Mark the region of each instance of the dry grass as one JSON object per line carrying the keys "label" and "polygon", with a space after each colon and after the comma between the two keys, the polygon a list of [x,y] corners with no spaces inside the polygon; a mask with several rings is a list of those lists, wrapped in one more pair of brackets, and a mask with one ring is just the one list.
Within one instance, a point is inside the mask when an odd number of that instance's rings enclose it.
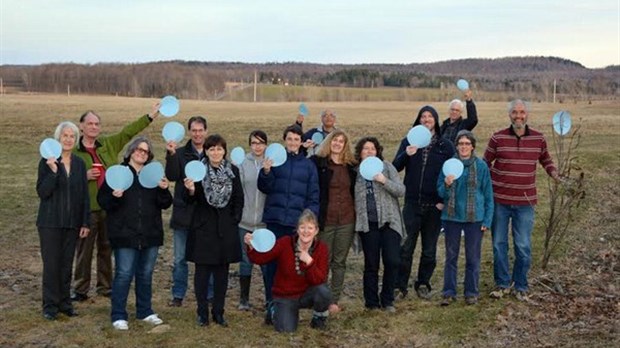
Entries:
{"label": "dry grass", "polygon": [[[95,297],[85,303],[78,304],[79,319],[63,319],[52,323],[44,321],[40,314],[40,295],[41,264],[35,221],[38,204],[35,188],[39,141],[52,135],[54,127],[62,120],[76,120],[86,109],[94,109],[102,116],[104,131],[115,131],[127,122],[148,111],[154,100],[111,97],[32,95],[5,95],[0,98],[0,164],[2,171],[0,213],[2,220],[0,241],[0,346],[245,346],[413,346],[500,345],[511,340],[503,339],[497,319],[509,311],[523,311],[523,307],[510,301],[494,302],[484,296],[478,306],[467,307],[461,302],[447,309],[438,307],[436,302],[424,302],[411,298],[396,303],[397,315],[364,311],[361,286],[362,255],[351,255],[345,285],[344,312],[330,319],[330,329],[325,332],[315,332],[307,327],[309,312],[303,312],[299,331],[291,335],[281,335],[262,325],[262,288],[259,271],[255,270],[251,301],[258,308],[252,313],[243,313],[236,310],[238,293],[234,276],[230,282],[236,287],[228,292],[226,315],[230,325],[227,330],[218,327],[200,328],[194,324],[195,303],[191,291],[183,308],[170,308],[165,305],[170,293],[170,274],[172,259],[171,235],[167,232],[165,244],[161,249],[154,279],[154,308],[171,328],[165,333],[148,333],[151,328],[130,319],[131,331],[124,333],[114,332],[109,322],[109,304],[106,299]],[[576,120],[582,118],[581,162],[587,172],[591,186],[576,233],[596,220],[598,228],[571,241],[560,252],[567,253],[604,237],[616,251],[618,220],[611,218],[619,213],[617,178],[620,161],[618,145],[620,106],[618,102],[599,102],[592,104],[534,104],[530,124],[549,134],[551,116],[560,109],[568,109]],[[279,141],[283,128],[294,120],[298,103],[245,103],[182,101],[181,115],[171,119],[183,123],[193,114],[207,115],[210,133],[220,133],[227,138],[229,148],[240,145],[247,149],[247,134],[256,127],[265,130],[273,141]],[[392,159],[397,144],[411,125],[421,102],[345,102],[332,104],[307,103],[312,115],[306,121],[307,128],[318,124],[320,109],[333,106],[338,114],[338,123],[355,139],[363,135],[376,135],[384,145],[386,158]],[[478,103],[481,124],[475,130],[479,138],[478,156],[482,154],[491,132],[507,126],[505,103]],[[483,261],[480,287],[483,295],[493,286],[490,237],[483,242]],[[145,131],[154,142],[156,159],[162,161],[164,154],[161,130],[167,119],[161,117]],[[618,336],[618,330],[590,336],[569,336],[568,346],[584,341],[600,345]],[[443,239],[439,240],[438,266],[433,281],[436,292],[442,285]],[[535,233],[533,277],[540,276],[538,266],[541,254],[541,233]],[[539,217],[544,214],[546,201],[544,176],[541,172],[539,186],[542,198],[538,208]],[[580,262],[576,257],[559,255],[550,268]],[[603,216],[608,220],[593,219],[602,206],[611,216]],[[448,102],[434,103],[442,115],[446,114]],[[611,267],[611,281],[617,285],[618,265]],[[526,345],[541,344],[534,339],[519,342]],[[542,331],[539,336],[555,342]],[[567,334],[560,330],[556,337]]]}

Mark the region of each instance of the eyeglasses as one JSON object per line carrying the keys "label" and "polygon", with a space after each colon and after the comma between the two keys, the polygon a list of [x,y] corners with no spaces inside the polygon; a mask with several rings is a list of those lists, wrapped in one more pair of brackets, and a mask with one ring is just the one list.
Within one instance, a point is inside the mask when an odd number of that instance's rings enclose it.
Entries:
{"label": "eyeglasses", "polygon": [[253,141],[250,144],[251,146],[256,145],[267,145],[263,142]]}
{"label": "eyeglasses", "polygon": [[455,108],[450,108],[450,111],[457,112],[461,112],[461,109]]}
{"label": "eyeglasses", "polygon": [[139,148],[139,147],[135,149],[135,153],[136,152],[146,155],[150,154],[150,151],[147,149]]}
{"label": "eyeglasses", "polygon": [[458,142],[457,145],[460,146],[470,146],[473,144],[470,142]]}
{"label": "eyeglasses", "polygon": [[336,115],[329,113],[327,113],[322,116],[324,117],[336,117]]}

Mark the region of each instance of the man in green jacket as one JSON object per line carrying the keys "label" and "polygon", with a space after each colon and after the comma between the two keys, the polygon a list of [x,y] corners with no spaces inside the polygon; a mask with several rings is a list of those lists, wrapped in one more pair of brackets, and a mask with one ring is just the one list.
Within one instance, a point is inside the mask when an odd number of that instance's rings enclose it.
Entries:
{"label": "man in green jacket", "polygon": [[109,297],[111,292],[112,271],[111,258],[111,249],[105,225],[105,211],[102,210],[97,201],[97,192],[104,180],[106,169],[118,163],[118,155],[126,144],[136,135],[148,126],[159,114],[159,103],[155,103],[150,113],[127,125],[119,132],[115,134],[100,136],[101,130],[101,118],[91,109],[80,116],[80,128],[82,135],[74,153],[84,160],[86,167],[90,199],[91,217],[91,232],[87,238],[79,239],[76,248],[76,259],[74,277],[74,289],[71,299],[75,301],[85,301],[88,297],[88,292],[90,288],[91,268],[93,251],[96,243],[97,249],[97,277],[96,290],[99,295]]}

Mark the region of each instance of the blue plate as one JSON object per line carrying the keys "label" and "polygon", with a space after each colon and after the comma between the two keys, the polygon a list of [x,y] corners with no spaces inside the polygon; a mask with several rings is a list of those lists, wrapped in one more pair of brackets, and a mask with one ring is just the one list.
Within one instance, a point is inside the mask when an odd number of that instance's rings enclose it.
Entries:
{"label": "blue plate", "polygon": [[173,141],[176,143],[180,143],[183,139],[185,134],[185,128],[178,122],[167,122],[164,126],[162,130],[162,136],[166,142]]}
{"label": "blue plate", "polygon": [[139,182],[143,187],[151,189],[157,187],[164,176],[164,169],[161,163],[156,161],[153,161],[142,168],[138,176]]}
{"label": "blue plate", "polygon": [[412,128],[411,128],[407,135],[407,137],[409,144],[417,147],[418,148],[423,148],[429,145],[431,140],[432,135],[430,131],[426,127],[422,125],[418,125]]}
{"label": "blue plate", "polygon": [[252,232],[251,246],[258,252],[264,253],[271,250],[275,244],[276,240],[274,233],[267,229],[258,229]]}
{"label": "blue plate", "polygon": [[231,152],[230,156],[232,163],[238,166],[244,161],[245,157],[245,153],[243,148],[241,147],[235,147]]}
{"label": "blue plate", "polygon": [[374,156],[370,156],[363,160],[360,165],[360,173],[363,178],[367,180],[372,181],[374,176],[382,172],[384,168],[383,162],[378,158]]}
{"label": "blue plate", "polygon": [[120,165],[113,165],[106,170],[105,175],[105,180],[108,185],[114,190],[125,190],[129,188],[133,183],[134,178],[132,173],[130,169],[126,166]]}
{"label": "blue plate", "polygon": [[60,158],[62,151],[62,145],[56,140],[52,138],[47,138],[41,142],[39,149],[42,158],[47,159],[51,157],[56,158]]}
{"label": "blue plate", "polygon": [[571,116],[569,112],[565,111],[558,111],[553,117],[553,128],[558,135],[563,136],[568,134],[570,130],[572,125]]}
{"label": "blue plate", "polygon": [[265,151],[265,157],[272,160],[273,162],[272,166],[275,167],[279,166],[285,163],[287,158],[287,154],[285,148],[281,144],[277,143],[272,143],[274,144],[269,145]]}
{"label": "blue plate", "polygon": [[302,116],[307,116],[309,111],[307,107],[304,103],[301,103],[298,110],[299,114],[304,115]]}
{"label": "blue plate", "polygon": [[185,167],[185,176],[195,182],[202,181],[206,174],[206,169],[205,164],[198,160],[194,160],[187,163]]}
{"label": "blue plate", "polygon": [[170,117],[174,116],[179,112],[180,106],[179,102],[177,98],[169,95],[161,99],[160,104],[159,112],[164,116],[166,117]]}
{"label": "blue plate", "polygon": [[464,168],[462,161],[456,158],[451,158],[444,162],[442,169],[443,173],[446,177],[450,175],[454,175],[454,180],[456,180],[462,175]]}
{"label": "blue plate", "polygon": [[456,84],[458,89],[462,91],[465,91],[469,89],[469,85],[468,81],[467,81],[463,79],[459,79]]}
{"label": "blue plate", "polygon": [[312,135],[311,140],[317,145],[318,145],[322,143],[324,139],[324,138],[323,134],[319,132],[316,132]]}

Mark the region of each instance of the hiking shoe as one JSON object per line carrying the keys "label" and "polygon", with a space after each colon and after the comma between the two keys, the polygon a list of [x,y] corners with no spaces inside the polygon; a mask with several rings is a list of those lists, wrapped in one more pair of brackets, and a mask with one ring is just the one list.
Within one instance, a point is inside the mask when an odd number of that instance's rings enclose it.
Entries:
{"label": "hiking shoe", "polygon": [[527,292],[523,291],[516,290],[512,292],[515,299],[521,302],[527,302],[529,299]]}
{"label": "hiking shoe", "polygon": [[273,307],[270,305],[269,304],[265,314],[264,323],[269,326],[273,325]]}
{"label": "hiking shoe", "polygon": [[247,311],[251,310],[251,306],[249,302],[250,301],[241,301],[239,304],[238,309],[242,311]]}
{"label": "hiking shoe", "polygon": [[440,302],[440,306],[449,306],[451,303],[456,302],[456,298],[451,296],[445,296],[444,294],[442,301]]}
{"label": "hiking shoe", "polygon": [[507,288],[497,287],[492,291],[490,292],[489,296],[494,299],[500,299],[509,294],[510,292],[510,288]]}
{"label": "hiking shoe", "polygon": [[176,298],[174,298],[168,302],[168,306],[173,307],[182,307],[183,299],[174,297]]}
{"label": "hiking shoe", "polygon": [[390,305],[383,307],[383,311],[387,312],[388,313],[394,313],[396,312],[396,308],[394,306]]}
{"label": "hiking shoe", "polygon": [[469,297],[465,297],[465,303],[468,305],[474,305],[478,303],[478,298],[474,296],[467,296]]}
{"label": "hiking shoe", "polygon": [[157,314],[152,314],[141,320],[143,321],[153,325],[159,325],[163,323],[163,320],[159,318]]}
{"label": "hiking shoe", "polygon": [[327,317],[314,315],[311,320],[310,325],[310,327],[319,330],[324,330],[326,329],[326,325]]}
{"label": "hiking shoe", "polygon": [[427,286],[423,285],[416,289],[416,292],[419,298],[426,300],[430,300],[432,296],[430,290]]}
{"label": "hiking shoe", "polygon": [[117,320],[112,323],[113,327],[115,330],[126,331],[128,330],[128,322],[125,320]]}

